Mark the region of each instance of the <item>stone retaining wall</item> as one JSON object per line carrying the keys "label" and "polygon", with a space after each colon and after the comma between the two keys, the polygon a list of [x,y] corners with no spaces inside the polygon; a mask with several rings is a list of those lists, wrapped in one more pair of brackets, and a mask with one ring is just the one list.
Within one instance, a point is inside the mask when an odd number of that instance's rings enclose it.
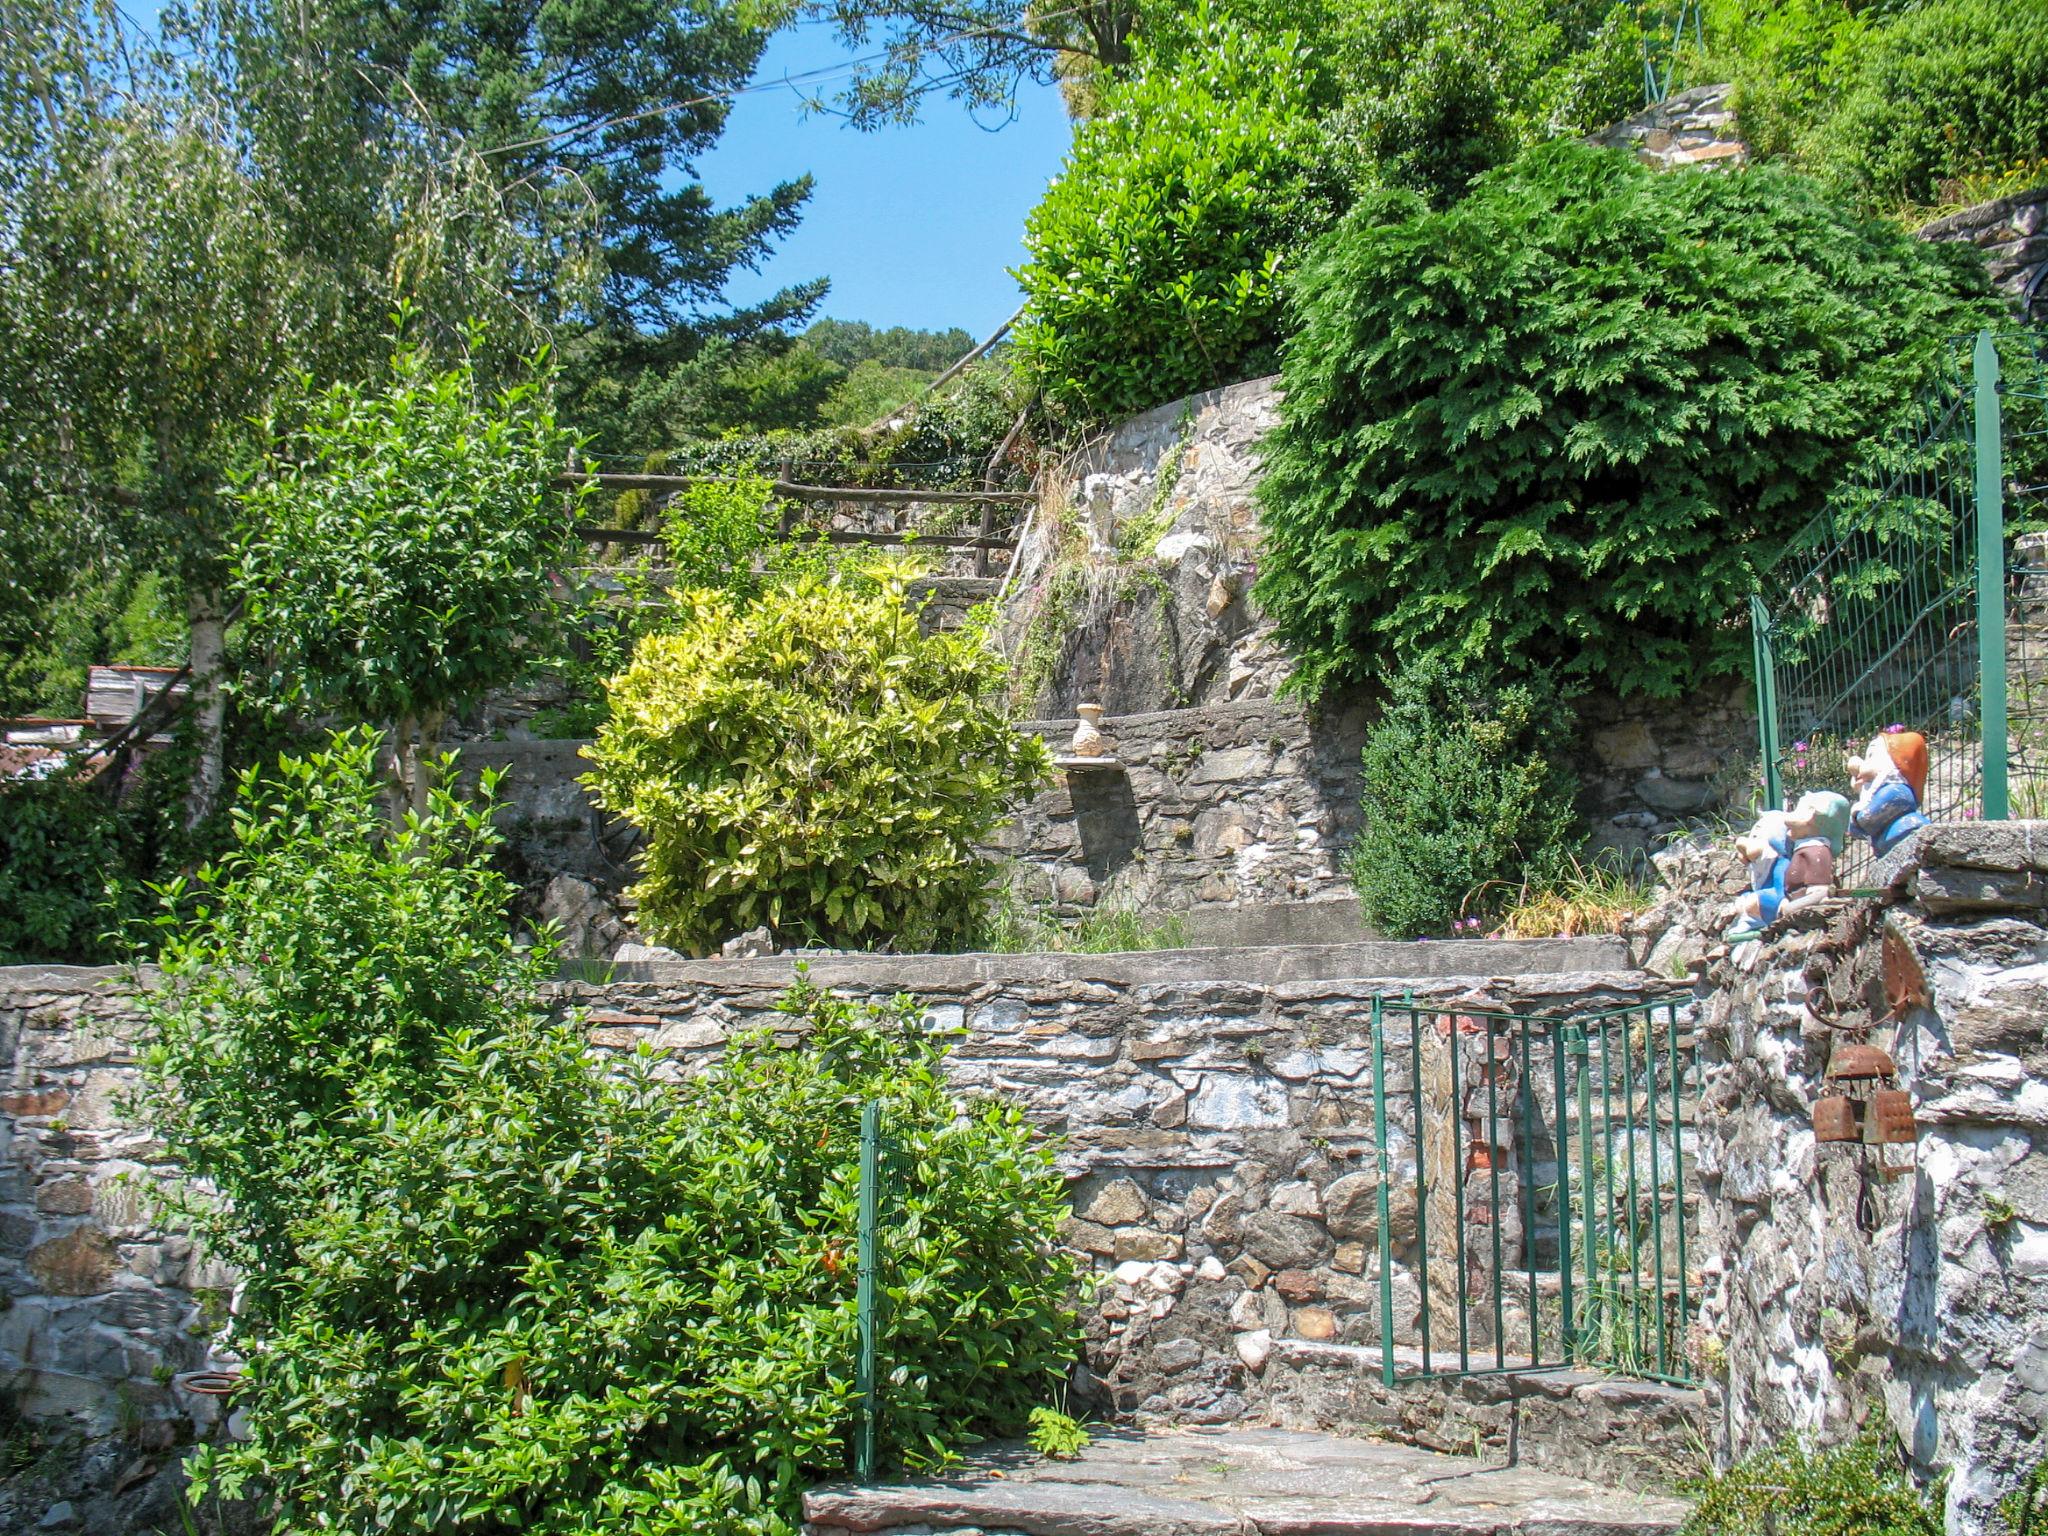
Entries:
{"label": "stone retaining wall", "polygon": [[[919,995],[935,1024],[963,1030],[950,1070],[963,1092],[1002,1092],[1059,1139],[1076,1211],[1067,1238],[1100,1273],[1078,1394],[1115,1410],[1222,1423],[1264,1411],[1267,1371],[1288,1373],[1288,1342],[1378,1347],[1377,1220],[1369,1021],[1375,992],[1539,1011],[1612,1004],[1641,992],[1620,940],[1345,945],[1102,956],[816,957],[614,967],[605,981],[563,979],[552,991],[557,1007],[586,1009],[593,1045],[614,1052],[650,1043],[686,1071],[714,1055],[733,1031],[784,1020],[773,1005],[804,963],[813,981],[852,996]],[[183,1391],[184,1373],[224,1363],[210,1351],[227,1316],[234,1276],[155,1223],[145,1192],[174,1173],[123,1103],[135,1084],[134,1015],[121,972],[16,967],[0,980],[0,1384],[22,1415],[82,1432],[102,1464],[81,1475],[80,1500],[104,1494],[124,1460],[163,1458],[213,1420],[214,1400]],[[1415,1203],[1412,1185],[1395,1189],[1396,1339],[1415,1343],[1419,1291],[1409,1272]],[[1397,1038],[1387,1060],[1392,1145],[1413,1148],[1414,1129],[1400,1094],[1413,1069]],[[79,1507],[110,1531],[133,1524],[110,1503]]]}
{"label": "stone retaining wall", "polygon": [[2003,292],[2017,301],[2048,263],[2048,185],[1971,207],[1927,224],[1918,231],[1923,239],[1962,242],[1976,246],[1984,254],[1992,282]]}
{"label": "stone retaining wall", "polygon": [[[1762,945],[1739,948],[1708,972],[1702,1032],[1708,1066],[1700,1151],[1707,1295],[1701,1323],[1703,1353],[1724,1362],[1711,1388],[1722,1415],[1720,1454],[1733,1458],[1799,1431],[1838,1441],[1873,1416],[1896,1436],[1922,1474],[1948,1473],[1949,1531],[1968,1536],[1984,1530],[2000,1495],[2048,1450],[2048,924],[2048,823],[1936,825],[1878,867],[1879,901],[1830,903]],[[1816,1143],[1811,1112],[1836,1051],[1860,1040],[1890,1052],[1916,1105],[1918,1143],[1882,1149]]]}

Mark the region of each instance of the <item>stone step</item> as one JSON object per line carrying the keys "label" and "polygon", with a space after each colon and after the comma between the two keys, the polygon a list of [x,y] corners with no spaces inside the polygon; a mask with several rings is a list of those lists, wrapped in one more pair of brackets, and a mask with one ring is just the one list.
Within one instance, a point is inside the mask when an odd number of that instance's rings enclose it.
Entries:
{"label": "stone step", "polygon": [[1676,1499],[1620,1490],[1524,1467],[1509,1467],[1388,1443],[1276,1429],[1098,1430],[1079,1458],[1045,1461],[1014,1445],[983,1449],[945,1478],[876,1486],[834,1484],[815,1489],[805,1498],[805,1536],[911,1536],[1318,1536],[1669,1536],[1684,1520],[1688,1507]]}

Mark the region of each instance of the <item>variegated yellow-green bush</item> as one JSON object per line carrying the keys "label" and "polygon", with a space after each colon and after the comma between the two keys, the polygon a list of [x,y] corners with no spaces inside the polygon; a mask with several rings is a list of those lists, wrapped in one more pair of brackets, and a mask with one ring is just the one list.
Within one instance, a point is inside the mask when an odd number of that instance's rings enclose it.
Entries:
{"label": "variegated yellow-green bush", "polygon": [[1047,771],[1044,744],[1014,731],[1001,706],[1003,663],[978,626],[926,636],[905,601],[902,571],[802,573],[744,605],[717,591],[680,593],[676,629],[641,640],[630,665],[610,682],[610,721],[586,753],[595,766],[586,779],[603,804],[645,832],[644,879],[636,889],[644,929],[655,941],[694,953],[707,953],[732,936],[766,925],[784,943],[843,948],[939,946],[972,926],[984,902],[991,868],[974,850]]}

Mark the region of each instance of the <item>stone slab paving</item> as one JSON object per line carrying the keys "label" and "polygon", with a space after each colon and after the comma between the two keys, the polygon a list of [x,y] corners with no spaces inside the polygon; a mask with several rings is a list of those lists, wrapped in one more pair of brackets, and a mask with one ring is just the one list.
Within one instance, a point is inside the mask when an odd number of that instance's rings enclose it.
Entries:
{"label": "stone slab paving", "polygon": [[1275,1429],[1099,1430],[1082,1456],[1064,1463],[1040,1459],[1013,1445],[984,1450],[948,1478],[873,1487],[837,1484],[820,1487],[805,1498],[805,1536],[873,1536],[878,1533],[978,1536],[1667,1536],[1682,1523],[1687,1506],[1674,1499],[1611,1489],[1526,1468],[1502,1467],[1395,1444]]}

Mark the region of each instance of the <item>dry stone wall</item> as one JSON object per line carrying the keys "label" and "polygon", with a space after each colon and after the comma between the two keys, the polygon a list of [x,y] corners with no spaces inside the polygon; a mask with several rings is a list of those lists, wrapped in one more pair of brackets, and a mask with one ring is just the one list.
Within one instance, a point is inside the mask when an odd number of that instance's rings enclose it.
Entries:
{"label": "dry stone wall", "polygon": [[13,1408],[25,1450],[46,1439],[55,1445],[56,1479],[15,1478],[0,1486],[0,1530],[79,1529],[100,1533],[173,1527],[172,1491],[153,1477],[183,1444],[217,1424],[219,1399],[185,1391],[188,1374],[223,1363],[214,1348],[229,1315],[234,1275],[158,1219],[156,1196],[175,1172],[125,1101],[136,1085],[135,1010],[118,974],[104,971],[30,967],[0,970],[0,1405]]}
{"label": "dry stone wall", "polygon": [[1599,146],[1632,150],[1642,162],[1661,171],[1690,166],[1740,167],[1748,160],[1747,146],[1741,138],[1732,101],[1734,87],[1728,83],[1692,87],[1671,94],[1665,101],[1588,136],[1588,142]]}
{"label": "dry stone wall", "polygon": [[2014,300],[2022,298],[2048,264],[2048,185],[1971,207],[1932,222],[1919,229],[1922,239],[1962,242],[1976,246],[1984,255],[1992,282]]}
{"label": "dry stone wall", "polygon": [[[1724,1363],[1711,1388],[1721,1414],[1721,1455],[1735,1457],[1798,1432],[1839,1441],[1868,1419],[1886,1426],[1922,1474],[1948,1473],[1949,1531],[1968,1536],[1986,1530],[1999,1495],[2048,1451],[2048,889],[2048,823],[1936,825],[1878,867],[1879,901],[1829,903],[1758,946],[1739,946],[1710,970],[1702,1028],[1709,1065],[1700,1150],[1708,1295],[1701,1322],[1704,1353]],[[1862,1040],[1891,1053],[1915,1102],[1918,1143],[1882,1149],[1816,1141],[1811,1111],[1838,1051]]]}
{"label": "dry stone wall", "polygon": [[[1066,1237],[1098,1272],[1080,1394],[1113,1410],[1216,1424],[1264,1414],[1313,1423],[1365,1394],[1374,1423],[1415,1437],[1503,1446],[1512,1438],[1501,1395],[1423,1406],[1426,1394],[1377,1392],[1378,1260],[1369,1020],[1376,992],[1542,1011],[1610,1004],[1641,992],[1619,940],[1325,946],[1104,956],[814,957],[616,967],[604,982],[564,979],[552,991],[556,1007],[585,1010],[593,1047],[617,1053],[650,1044],[682,1074],[712,1058],[736,1030],[788,1024],[774,1006],[803,963],[812,981],[858,998],[915,992],[935,1026],[961,1032],[950,1070],[961,1092],[1010,1095],[1058,1142],[1075,1209]],[[198,1435],[221,1432],[215,1400],[184,1389],[189,1372],[216,1367],[235,1277],[158,1221],[147,1191],[175,1174],[125,1103],[136,1082],[134,1003],[120,972],[22,967],[0,975],[0,1383],[14,1408],[44,1430],[76,1436],[81,1458],[34,1509],[0,1507],[0,1530],[33,1527],[52,1502],[71,1502],[91,1529],[144,1529],[131,1505],[152,1496],[149,1475]],[[1397,1342],[1418,1342],[1413,1185],[1393,1189]],[[1397,1038],[1386,1061],[1396,1168],[1415,1137],[1405,1098],[1413,1067]],[[1588,1466],[1585,1437],[1566,1437],[1560,1469]],[[128,1470],[127,1505],[110,1493]]]}

